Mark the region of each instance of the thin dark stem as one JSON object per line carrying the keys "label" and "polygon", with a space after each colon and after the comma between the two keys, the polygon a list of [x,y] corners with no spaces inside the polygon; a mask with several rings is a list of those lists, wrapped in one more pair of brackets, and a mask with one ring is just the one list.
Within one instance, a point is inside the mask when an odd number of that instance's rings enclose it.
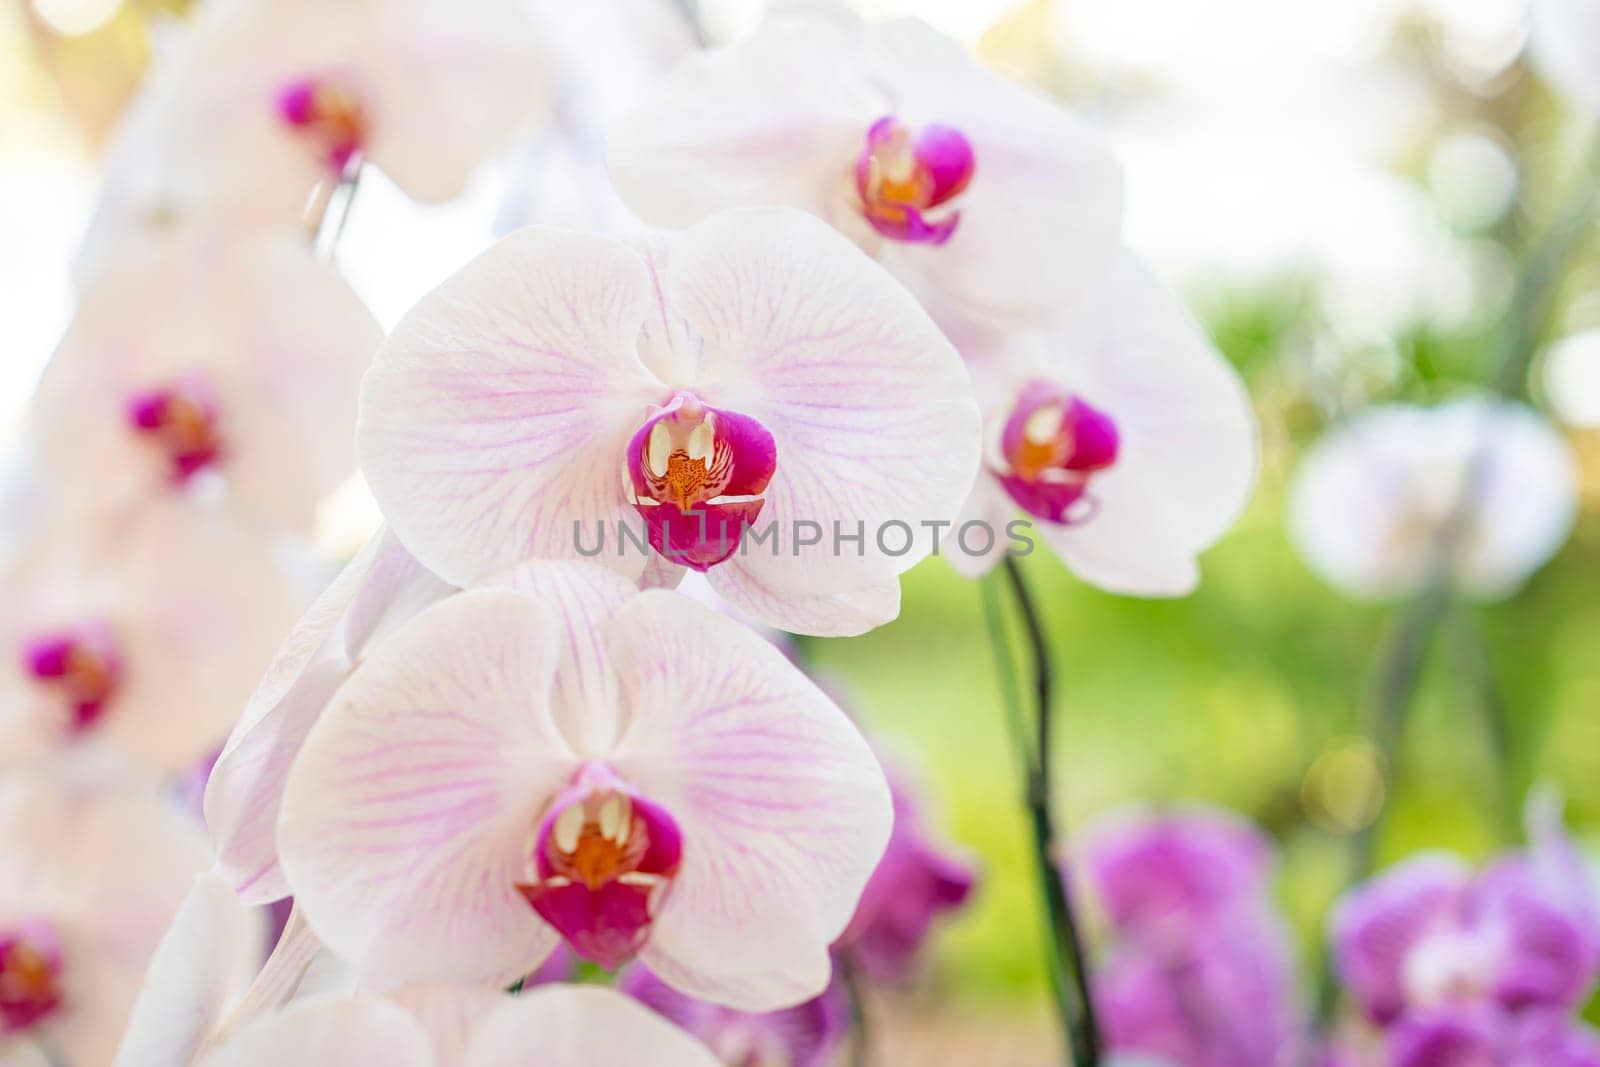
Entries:
{"label": "thin dark stem", "polygon": [[1019,608],[1032,655],[1035,708],[1034,764],[1027,785],[1026,800],[1033,832],[1035,857],[1051,930],[1054,956],[1061,961],[1061,985],[1070,982],[1072,1024],[1068,1031],[1075,1062],[1082,1067],[1098,1067],[1101,1056],[1101,1041],[1088,975],[1088,962],[1067,887],[1068,877],[1063,838],[1052,813],[1053,782],[1052,767],[1054,704],[1054,682],[1048,643],[1042,621],[1026,581],[1015,559],[1007,556],[1002,567]]}
{"label": "thin dark stem", "polygon": [[866,1001],[865,986],[854,960],[843,952],[836,957],[836,968],[848,1000],[851,1019],[851,1032],[849,1061],[850,1067],[870,1067],[872,1060],[872,1033],[870,1013]]}
{"label": "thin dark stem", "polygon": [[1029,732],[1023,715],[1015,665],[1013,659],[1005,616],[999,600],[999,589],[993,580],[987,578],[979,583],[986,623],[996,664],[996,670],[1002,692],[1002,707],[1010,737],[1016,752],[1018,763],[1030,783],[1037,773]]}
{"label": "thin dark stem", "polygon": [[[987,626],[1001,690],[1003,712],[1024,778],[1023,801],[1030,814],[1030,831],[1036,834],[1038,824],[1031,814],[1037,809],[1032,800],[1035,793],[1038,771],[1022,709],[1018,683],[1019,672],[1014,660],[1010,629],[1000,605],[998,585],[994,575],[980,581]],[[1077,1064],[1077,1004],[1071,997],[1064,956],[1055,937],[1051,937],[1045,957],[1052,1002],[1072,1063]],[[1048,863],[1035,866],[1042,873],[1041,892],[1047,925],[1053,931],[1058,928],[1052,903],[1052,865]]]}

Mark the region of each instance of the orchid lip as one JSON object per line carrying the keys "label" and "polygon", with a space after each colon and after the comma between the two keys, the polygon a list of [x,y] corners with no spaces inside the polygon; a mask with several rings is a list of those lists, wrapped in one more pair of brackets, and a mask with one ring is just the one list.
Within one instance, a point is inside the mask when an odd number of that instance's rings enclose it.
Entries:
{"label": "orchid lip", "polygon": [[947,206],[970,185],[977,166],[971,142],[956,128],[931,123],[916,131],[890,114],[875,121],[867,132],[865,144],[855,166],[855,183],[865,219],[876,231],[886,237],[910,243],[942,245],[952,237],[960,221],[960,212]]}
{"label": "orchid lip", "polygon": [[764,493],[776,469],[776,445],[770,433],[753,417],[704,404],[694,393],[678,392],[663,406],[655,409],[629,442],[625,467],[636,510],[645,521],[652,548],[668,560],[703,572],[730,557],[737,550],[745,530],[754,523],[764,504]]}
{"label": "orchid lip", "polygon": [[0,931],[0,1033],[11,1034],[30,1029],[60,1008],[63,998],[61,974],[63,961],[59,941],[49,924],[41,920],[28,920]]}
{"label": "orchid lip", "polygon": [[651,926],[665,901],[682,860],[682,838],[676,823],[666,810],[633,792],[603,764],[589,764],[579,771],[572,784],[553,800],[535,834],[532,881],[515,886],[534,910],[561,933],[576,953],[610,970],[635,956],[648,938]]}
{"label": "orchid lip", "polygon": [[369,121],[359,95],[341,80],[331,77],[307,76],[290,81],[280,88],[276,100],[276,110],[281,121],[317,146],[331,169],[342,175],[357,163],[368,138]]}
{"label": "orchid lip", "polygon": [[171,480],[177,484],[184,484],[201,471],[215,467],[222,459],[224,448],[219,429],[219,404],[203,382],[190,381],[139,391],[128,398],[125,408],[125,420],[133,432],[165,456]]}
{"label": "orchid lip", "polygon": [[109,627],[101,623],[92,623],[71,629],[42,634],[27,641],[22,654],[24,668],[37,684],[64,699],[67,727],[71,733],[86,730],[98,722],[121,685],[124,669],[117,641]]}
{"label": "orchid lip", "polygon": [[1118,431],[1112,418],[1060,384],[1037,378],[1024,385],[999,435],[1000,456],[993,469],[1002,486],[1020,507],[1039,518],[1066,525],[1081,524],[1094,516],[1096,504],[1089,490],[1094,477],[1115,464],[1120,446]]}

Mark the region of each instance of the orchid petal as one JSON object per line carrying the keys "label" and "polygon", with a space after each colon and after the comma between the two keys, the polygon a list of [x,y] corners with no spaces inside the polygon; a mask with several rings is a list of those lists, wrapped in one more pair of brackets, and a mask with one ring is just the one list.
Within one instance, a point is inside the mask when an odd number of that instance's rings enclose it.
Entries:
{"label": "orchid petal", "polygon": [[825,637],[845,637],[863,634],[898,617],[901,601],[900,581],[893,579],[849,592],[810,595],[775,590],[742,559],[737,558],[708,573],[707,580],[714,592],[741,614],[755,620],[780,620],[772,625],[790,632]]}
{"label": "orchid petal", "polygon": [[499,1007],[511,1001],[502,991],[480,986],[431,984],[407,986],[387,998],[402,1007],[423,1026],[433,1047],[433,1067],[463,1067],[467,1051],[481,1025]]}
{"label": "orchid petal", "polygon": [[883,56],[882,80],[894,90],[896,118],[918,125],[936,123],[960,130],[972,144],[977,166],[969,188],[957,202],[961,220],[943,246],[885,241],[878,254],[931,308],[1003,327],[1044,326],[1060,320],[1070,308],[1089,306],[1094,285],[1115,263],[1121,238],[1122,180],[1120,168],[1103,137],[1086,123],[1037,94],[983,67],[959,44],[918,20],[895,20],[871,27],[872,46]]}
{"label": "orchid petal", "polygon": [[398,984],[411,980],[510,980],[530,970],[555,946],[556,934],[533,917],[514,885],[524,878],[540,808],[579,765],[550,713],[561,641],[556,623],[540,605],[507,590],[481,590],[453,596],[428,608],[375,649],[345,684],[308,738],[288,778],[278,836],[281,861],[290,885],[311,926],[332,949],[356,963],[368,980]]}
{"label": "orchid petal", "polygon": [[522,995],[496,1008],[480,1025],[461,1067],[522,1067],[529,1062],[529,1048],[538,1048],[538,1067],[634,1067],[647,1063],[654,1067],[718,1067],[720,1062],[704,1045],[630,998],[612,990],[590,986],[548,986]]}
{"label": "orchid petal", "polygon": [[[640,106],[608,131],[608,165],[619,194],[647,223],[682,228],[724,208],[787,205],[825,216],[830,212],[869,124],[884,111],[882,94],[862,88],[868,61],[861,22],[847,13],[830,11],[819,16],[816,5],[804,12],[774,12],[757,33],[733,47],[687,56],[643,98]],[[830,65],[830,77],[815,76],[820,62]]]}
{"label": "orchid petal", "polygon": [[[932,538],[919,531],[910,552],[896,556],[880,547],[878,533],[891,520],[916,526],[956,515],[976,474],[981,423],[961,359],[924,312],[888,275],[821,222],[795,212],[752,210],[726,213],[689,229],[675,247],[666,279],[667,299],[705,341],[696,383],[704,399],[757,418],[775,438],[778,459],[760,521],[777,525],[777,552],[751,548],[739,561],[765,585],[788,595],[851,593],[904,572],[932,550]],[[797,544],[795,525],[814,522],[823,532],[823,543],[809,551]],[[863,540],[832,551],[834,530]],[[781,613],[762,620],[787,628]],[[817,566],[816,555],[827,553],[827,566]]]}
{"label": "orchid petal", "polygon": [[631,583],[597,564],[535,561],[484,583],[485,588],[500,587],[513,589],[544,606],[562,623],[562,651],[555,687],[554,718],[559,731],[578,754],[586,758],[600,758],[615,741],[621,724],[618,719],[616,682],[600,634],[601,623],[638,592]]}
{"label": "orchid petal", "polygon": [[[613,539],[624,522],[636,525],[619,482],[624,446],[660,390],[635,353],[651,300],[649,275],[639,255],[610,239],[532,228],[505,238],[426,297],[407,315],[379,351],[363,387],[357,437],[363,472],[395,533],[423,564],[454,584],[466,584],[533,558],[577,558],[577,526],[590,536],[596,523]],[[599,557],[637,575],[644,562],[638,553],[618,560],[610,551]]]}
{"label": "orchid petal", "polygon": [[1436,918],[1454,908],[1470,883],[1470,872],[1462,862],[1444,855],[1424,855],[1406,861],[1375,881],[1356,888],[1339,902],[1330,923],[1335,965],[1342,980],[1368,1016],[1378,1021],[1392,1020],[1405,1006],[1404,972],[1406,956]]}
{"label": "orchid petal", "polygon": [[215,764],[206,788],[205,813],[218,853],[218,870],[249,903],[268,903],[290,893],[278,864],[275,833],[285,779],[304,739],[367,645],[452,589],[416,563],[388,530],[381,530],[316,601],[286,639]]}
{"label": "orchid petal", "polygon": [[199,1067],[281,1067],[285,1063],[312,1065],[352,1063],[373,1063],[391,1067],[436,1067],[429,1039],[421,1024],[397,1005],[375,998],[327,998],[294,1003],[282,1011],[253,1020],[202,1061]]}
{"label": "orchid petal", "polygon": [[830,979],[827,945],[844,929],[889,837],[893,812],[887,785],[873,753],[844,714],[777,650],[731,620],[675,594],[649,591],[622,608],[606,626],[607,641],[632,718],[610,762],[619,775],[674,815],[685,841],[682,865],[641,958],[653,970],[685,993],[744,1010],[773,1010],[819,994]]}
{"label": "orchid petal", "polygon": [[261,959],[263,930],[259,915],[246,908],[222,879],[210,874],[198,877],[151,960],[113,1067],[145,1067],[152,1064],[188,1064],[219,1021],[228,997],[244,990]]}

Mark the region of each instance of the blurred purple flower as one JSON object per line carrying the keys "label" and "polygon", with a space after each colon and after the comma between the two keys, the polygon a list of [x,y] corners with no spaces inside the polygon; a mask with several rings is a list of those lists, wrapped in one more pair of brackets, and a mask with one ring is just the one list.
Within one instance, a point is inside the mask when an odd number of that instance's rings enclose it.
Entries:
{"label": "blurred purple flower", "polygon": [[1332,925],[1333,953],[1338,974],[1362,1011],[1375,1023],[1387,1026],[1408,1013],[1446,1003],[1489,1002],[1507,1010],[1574,1007],[1587,993],[1600,971],[1600,937],[1587,884],[1563,836],[1545,834],[1530,852],[1511,855],[1475,876],[1462,861],[1439,855],[1415,857],[1350,892],[1335,911]]}
{"label": "blurred purple flower", "polygon": [[1283,928],[1267,914],[1252,915],[1242,911],[1213,926],[1196,925],[1187,941],[1169,940],[1164,943],[1133,939],[1120,944],[1095,974],[1095,1000],[1112,1049],[1160,1056],[1184,1067],[1272,1067],[1289,1064],[1298,1042],[1300,1016],[1293,996],[1294,960]]}
{"label": "blurred purple flower", "polygon": [[1183,1067],[1275,1067],[1293,1062],[1300,1046],[1302,1017],[1295,994],[1295,964],[1289,938],[1266,893],[1273,855],[1269,839],[1235,815],[1218,810],[1195,808],[1171,813],[1135,813],[1111,817],[1088,835],[1084,853],[1086,878],[1109,922],[1111,944],[1094,976],[1095,997],[1112,1050],[1153,1055]]}
{"label": "blurred purple flower", "polygon": [[1593,1030],[1574,1023],[1556,1011],[1514,1015],[1487,1003],[1451,1006],[1406,1017],[1391,1032],[1385,1062],[1392,1067],[1600,1067],[1600,1041]]}
{"label": "blurred purple flower", "polygon": [[902,783],[891,779],[894,814],[892,835],[884,855],[867,884],[851,922],[835,944],[836,950],[848,953],[853,963],[874,980],[895,981],[907,977],[936,919],[962,906],[971,894],[977,875],[969,863],[942,850],[927,836],[914,797]]}
{"label": "blurred purple flower", "polygon": [[1131,812],[1114,815],[1100,822],[1087,839],[1085,852],[1086,872],[1101,907],[1120,936],[1177,923],[1199,923],[1243,905],[1252,908],[1263,902],[1273,854],[1271,842],[1258,830],[1229,811],[1198,807],[1170,813]]}
{"label": "blurred purple flower", "polygon": [[849,1026],[849,1002],[837,979],[820,996],[790,1008],[767,1013],[745,1013],[685,995],[668,986],[646,967],[635,965],[624,974],[618,988],[701,1040],[729,1067],[822,1067],[831,1061],[843,1042]]}

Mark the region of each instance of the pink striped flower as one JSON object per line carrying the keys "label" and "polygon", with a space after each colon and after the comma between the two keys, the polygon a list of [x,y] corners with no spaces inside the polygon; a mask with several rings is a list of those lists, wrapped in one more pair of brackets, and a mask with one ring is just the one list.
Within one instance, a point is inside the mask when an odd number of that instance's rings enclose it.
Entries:
{"label": "pink striped flower", "polygon": [[43,774],[9,769],[0,787],[0,985],[0,1063],[29,1063],[28,1053],[39,1052],[42,1063],[109,1064],[133,1005],[141,974],[193,880],[208,862],[203,833],[151,792],[125,787],[86,788]]}
{"label": "pink striped flower", "polygon": [[39,469],[51,495],[71,510],[114,519],[156,497],[222,489],[230,505],[258,520],[291,530],[309,527],[317,501],[355,471],[350,433],[360,376],[383,334],[355,293],[293,233],[242,238],[179,230],[129,241],[92,274],[73,321],[40,384],[31,417]]}
{"label": "pink striped flower", "polygon": [[0,574],[0,760],[107,747],[150,769],[165,773],[185,767],[214,751],[301,603],[296,587],[262,538],[225,512],[197,508],[182,502],[160,503],[119,523],[62,521],[38,528]]}
{"label": "pink striped flower", "polygon": [[774,648],[732,621],[665,590],[637,594],[617,575],[592,565],[565,564],[535,593],[514,588],[473,589],[431,605],[367,653],[305,742],[288,778],[277,842],[288,883],[316,934],[373,982],[394,985],[416,980],[509,981],[532,971],[559,943],[608,968],[637,957],[677,990],[743,1010],[770,1011],[818,994],[829,980],[828,946],[843,929],[888,837],[892,815],[887,787],[874,756],[844,714]]}
{"label": "pink striped flower", "polygon": [[1055,322],[1112,263],[1121,238],[1121,171],[1098,135],[1068,113],[979,65],[961,46],[914,19],[867,25],[838,4],[780,4],[754,34],[729,48],[689,57],[608,138],[613,175],[624,199],[648,223],[681,226],[723,208],[782,204],[808,210],[839,227],[917,293],[933,314],[1009,328]]}
{"label": "pink striped flower", "polygon": [[1084,580],[1113,592],[1144,597],[1188,594],[1199,580],[1197,557],[1229,528],[1248,501],[1257,465],[1256,423],[1243,384],[1176,297],[1126,253],[1064,324],[1050,331],[1008,337],[978,331],[954,337],[969,361],[986,418],[983,470],[944,550],[956,568],[970,575],[984,574],[1006,554],[1044,543]]}
{"label": "pink striped flower", "polygon": [[933,528],[948,524],[969,489],[977,461],[978,417],[962,362],[924,312],[889,276],[826,226],[796,211],[731,212],[692,227],[669,245],[640,251],[607,238],[529,229],[503,240],[418,304],[381,349],[365,382],[358,436],[362,468],[393,531],[424,566],[463,586],[531,559],[593,556],[631,578],[672,585],[689,569],[705,572],[717,592],[747,615],[787,630],[830,635],[860,633],[898,614],[900,573],[934,550]]}

